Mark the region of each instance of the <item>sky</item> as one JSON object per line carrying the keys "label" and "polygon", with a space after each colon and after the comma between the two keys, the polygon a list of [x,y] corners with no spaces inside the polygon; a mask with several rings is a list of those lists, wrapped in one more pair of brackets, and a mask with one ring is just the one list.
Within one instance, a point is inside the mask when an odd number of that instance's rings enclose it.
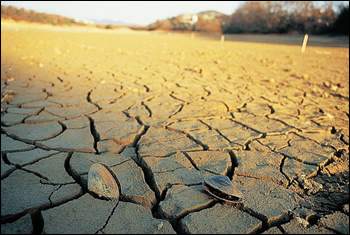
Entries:
{"label": "sky", "polygon": [[242,1],[1,1],[1,5],[9,5],[30,10],[52,14],[57,14],[71,18],[81,20],[107,20],[120,21],[128,24],[143,25],[145,26],[156,21],[183,14],[193,14],[204,11],[213,10],[229,15],[233,13],[242,3]]}

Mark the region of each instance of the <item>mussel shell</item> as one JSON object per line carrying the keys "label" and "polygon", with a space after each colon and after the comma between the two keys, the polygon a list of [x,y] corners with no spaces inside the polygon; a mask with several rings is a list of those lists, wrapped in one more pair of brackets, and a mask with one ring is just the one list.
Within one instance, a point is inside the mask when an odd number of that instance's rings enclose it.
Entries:
{"label": "mussel shell", "polygon": [[112,170],[107,166],[101,163],[93,163],[90,168],[88,175],[88,190],[96,195],[97,195],[102,198],[114,200],[119,200],[119,197],[121,193],[121,188],[120,183],[118,179]]}
{"label": "mussel shell", "polygon": [[206,191],[217,198],[227,201],[232,202],[241,202],[243,199],[243,194],[233,185],[231,181],[227,176],[221,175],[217,175],[206,178],[203,183],[203,186]]}

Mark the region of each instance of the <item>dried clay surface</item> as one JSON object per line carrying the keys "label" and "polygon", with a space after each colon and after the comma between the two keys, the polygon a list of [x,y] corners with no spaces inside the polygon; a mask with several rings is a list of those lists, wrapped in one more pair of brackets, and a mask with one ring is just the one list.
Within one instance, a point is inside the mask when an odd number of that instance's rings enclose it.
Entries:
{"label": "dried clay surface", "polygon": [[[4,26],[1,33],[1,233],[106,233],[231,233],[349,233],[349,48],[309,47],[302,54],[299,46],[213,40],[175,34],[99,31],[52,30],[46,27]],[[102,163],[110,168],[119,180],[121,188],[119,201],[100,198],[88,191],[88,171],[94,162]],[[216,199],[205,191],[202,185],[204,179],[217,174],[226,175],[243,195],[243,203],[229,204]]]}

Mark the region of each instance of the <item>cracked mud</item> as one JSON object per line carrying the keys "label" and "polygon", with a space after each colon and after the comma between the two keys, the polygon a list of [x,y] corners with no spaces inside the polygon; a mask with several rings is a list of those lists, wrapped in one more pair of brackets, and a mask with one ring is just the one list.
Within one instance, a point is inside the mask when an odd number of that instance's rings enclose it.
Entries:
{"label": "cracked mud", "polygon": [[[125,34],[98,32],[76,32],[45,30],[40,27],[16,30],[2,27],[1,44],[1,233],[233,233],[349,233],[349,48],[308,47],[303,55],[298,46],[217,41],[193,38],[188,36],[135,33]],[[121,182],[121,193],[119,202],[98,199],[87,191],[87,178],[90,165],[100,162],[110,167]],[[215,174],[227,175],[244,195],[244,204],[229,205],[213,198],[202,187],[203,179]]]}

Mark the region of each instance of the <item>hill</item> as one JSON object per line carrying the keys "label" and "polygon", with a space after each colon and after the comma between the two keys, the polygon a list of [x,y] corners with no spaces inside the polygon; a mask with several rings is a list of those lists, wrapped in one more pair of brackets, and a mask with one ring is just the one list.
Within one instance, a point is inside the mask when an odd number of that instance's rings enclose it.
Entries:
{"label": "hill", "polygon": [[200,12],[196,14],[183,14],[173,17],[168,18],[163,20],[159,20],[147,26],[147,30],[158,30],[173,31],[171,30],[180,31],[193,31],[211,33],[221,33],[222,29],[229,20],[229,16],[219,12],[215,11],[203,11],[205,12]]}
{"label": "hill", "polygon": [[[100,21],[96,20],[90,21],[80,21],[70,18],[55,14],[41,13],[31,10],[27,10],[23,8],[19,8],[11,6],[5,6],[1,5],[1,19],[10,19],[16,21],[20,21],[31,22],[61,26],[65,25],[74,26],[85,26],[101,28],[108,29],[118,29],[123,26],[128,27],[125,22],[107,21],[109,20]],[[131,29],[136,30],[145,30],[145,27],[130,26]]]}
{"label": "hill", "polygon": [[322,35],[326,34],[333,35],[349,35],[349,6],[341,2],[333,1],[326,1],[321,5],[313,1],[248,1],[243,4],[230,15],[226,15],[216,11],[207,11],[194,14],[184,14],[162,20],[159,20],[147,26],[148,30],[174,30],[186,32],[187,31],[193,31],[211,33],[223,33],[227,34],[248,33],[266,34],[273,33],[284,34],[293,33],[306,34],[304,33]]}
{"label": "hill", "polygon": [[11,6],[5,6],[1,5],[1,18],[4,19],[11,19],[17,21],[37,22],[40,23],[56,25],[81,25],[79,26],[86,25],[86,24],[82,22],[79,22],[71,18],[66,17],[54,14],[40,13],[36,12],[32,10],[26,10],[23,8],[18,8]]}

